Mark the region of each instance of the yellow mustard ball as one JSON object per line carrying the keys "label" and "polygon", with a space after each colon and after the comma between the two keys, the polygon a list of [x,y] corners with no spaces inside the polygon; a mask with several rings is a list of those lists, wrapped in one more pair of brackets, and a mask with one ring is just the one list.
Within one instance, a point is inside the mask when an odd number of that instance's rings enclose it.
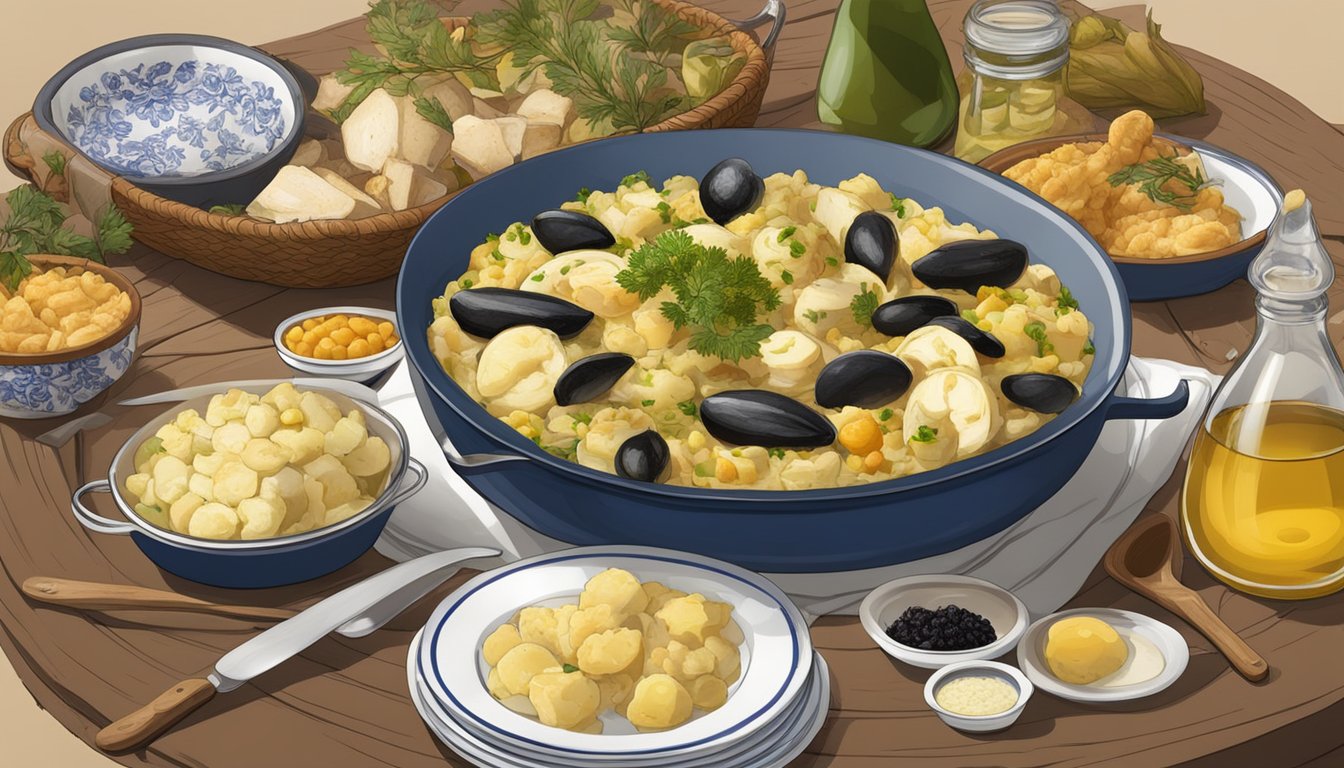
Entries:
{"label": "yellow mustard ball", "polygon": [[386,321],[377,321],[367,317],[340,314],[329,317],[321,316],[306,319],[287,330],[282,338],[286,348],[302,356],[326,360],[360,359],[381,353],[395,346],[399,341],[393,323]]}

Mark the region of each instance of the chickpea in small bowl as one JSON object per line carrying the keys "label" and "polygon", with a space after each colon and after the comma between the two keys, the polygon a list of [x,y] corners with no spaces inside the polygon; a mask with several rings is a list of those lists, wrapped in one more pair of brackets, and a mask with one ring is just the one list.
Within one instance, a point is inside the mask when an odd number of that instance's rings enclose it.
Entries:
{"label": "chickpea in small bowl", "polygon": [[131,281],[114,269],[83,258],[53,255],[36,255],[29,257],[34,269],[11,290],[0,284],[0,418],[38,419],[66,415],[104,392],[130,368],[137,344],[142,303]]}
{"label": "chickpea in small bowl", "polygon": [[395,322],[395,312],[359,306],[337,306],[310,310],[288,317],[277,326],[274,336],[275,347],[282,360],[294,371],[306,375],[328,378],[339,378],[365,383],[376,379],[403,358],[403,346]]}

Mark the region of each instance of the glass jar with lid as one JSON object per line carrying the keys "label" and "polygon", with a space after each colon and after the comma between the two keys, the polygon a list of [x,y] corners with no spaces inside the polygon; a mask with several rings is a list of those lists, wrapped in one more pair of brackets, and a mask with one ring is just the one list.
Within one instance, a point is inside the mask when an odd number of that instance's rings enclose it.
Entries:
{"label": "glass jar with lid", "polygon": [[1031,139],[1087,130],[1095,121],[1082,106],[1065,98],[1065,68],[1068,62],[1070,23],[1053,0],[979,0],[971,8],[963,21],[965,68],[958,79],[960,99],[955,155],[974,163],[998,150]]}

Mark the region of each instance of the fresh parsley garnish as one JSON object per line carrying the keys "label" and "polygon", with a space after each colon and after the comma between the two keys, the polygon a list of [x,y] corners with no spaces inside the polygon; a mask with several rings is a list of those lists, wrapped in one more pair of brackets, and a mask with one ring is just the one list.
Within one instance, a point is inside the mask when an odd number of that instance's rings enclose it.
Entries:
{"label": "fresh parsley garnish", "polygon": [[592,419],[592,414],[581,412],[572,414],[571,418],[575,424],[590,424]]}
{"label": "fresh parsley garnish", "polygon": [[784,449],[780,448],[770,448],[768,451],[769,456],[780,459],[784,459],[786,454]]}
{"label": "fresh parsley garnish", "polygon": [[581,187],[576,196],[576,202],[586,204],[593,191],[586,187]]}
{"label": "fresh parsley garnish", "polygon": [[1095,347],[1092,341],[1088,340],[1084,345],[1082,349],[1082,354],[1095,354]]}
{"label": "fresh parsley garnish", "polygon": [[879,413],[877,418],[881,421],[886,421],[890,419],[894,415],[894,411],[890,408],[883,408]]}
{"label": "fresh parsley garnish", "polygon": [[781,300],[778,293],[749,256],[730,257],[723,248],[699,246],[685,231],[671,229],[628,255],[627,267],[616,275],[617,282],[626,290],[647,301],[667,286],[677,299],[661,303],[661,313],[678,328],[692,328],[689,347],[700,353],[734,361],[760,355],[760,343],[775,330],[772,326],[758,322],[760,315],[778,308]]}
{"label": "fresh parsley garnish", "polygon": [[645,407],[649,407],[653,405],[657,401],[653,399],[645,399],[641,401],[641,405]]}
{"label": "fresh parsley garnish", "polygon": [[563,673],[573,673],[579,671],[579,667],[571,664],[565,663],[562,667]]}
{"label": "fresh parsley garnish", "polygon": [[43,155],[42,159],[49,169],[52,174],[59,176],[64,176],[67,160],[64,154],[55,150],[51,150]]}
{"label": "fresh parsley garnish", "polygon": [[1037,357],[1043,357],[1054,352],[1054,348],[1053,344],[1048,339],[1047,331],[1043,322],[1037,321],[1033,321],[1025,326],[1023,330],[1028,337],[1037,342],[1038,352]]}
{"label": "fresh parsley garnish", "polygon": [[839,262],[837,258],[832,256],[828,256],[825,260],[826,264],[833,267],[838,266]]}
{"label": "fresh parsley garnish", "polygon": [[[1127,166],[1109,176],[1108,181],[1112,187],[1128,184],[1136,184],[1141,192],[1155,202],[1169,205],[1188,211],[1194,203],[1196,193],[1210,183],[1198,167],[1192,167],[1178,161],[1175,156],[1160,156],[1147,161]],[[1185,191],[1173,191],[1168,185],[1183,187]]]}
{"label": "fresh parsley garnish", "polygon": [[441,101],[435,97],[420,96],[413,100],[413,104],[418,115],[450,134],[453,133],[452,119]]}
{"label": "fresh parsley garnish", "polygon": [[34,254],[54,254],[80,257],[104,264],[106,255],[123,253],[131,247],[132,226],[114,206],[109,205],[94,217],[94,236],[89,238],[64,227],[70,215],[60,203],[30,184],[18,187],[8,193],[5,199],[9,209],[7,218],[0,222],[0,283],[11,291],[17,290],[18,284],[33,271],[28,256]]}
{"label": "fresh parsley garnish", "polygon": [[640,182],[644,182],[646,184],[650,184],[650,177],[646,171],[641,170],[634,173],[623,177],[620,183],[621,187],[631,187]]}
{"label": "fresh parsley garnish", "polygon": [[929,427],[925,425],[920,425],[915,434],[909,438],[912,442],[929,443],[934,442],[938,433],[938,429]]}
{"label": "fresh parsley garnish", "polygon": [[672,215],[670,205],[664,201],[659,203],[656,207],[662,222],[666,224],[671,222]]}
{"label": "fresh parsley garnish", "polygon": [[787,285],[791,285],[794,281],[794,277],[792,273],[787,270],[783,270],[781,273],[781,280]]}
{"label": "fresh parsley garnish", "polygon": [[895,212],[898,218],[904,218],[906,214],[903,199],[898,197],[895,193],[890,193],[891,205],[891,210]]}
{"label": "fresh parsley garnish", "polygon": [[208,213],[229,216],[239,216],[244,214],[246,207],[244,204],[235,203],[233,204],[221,204],[212,206],[208,209]]}
{"label": "fresh parsley garnish", "polygon": [[853,297],[850,304],[850,309],[855,322],[864,327],[870,327],[872,323],[871,319],[872,315],[878,307],[879,303],[877,294],[869,288],[866,282],[861,284],[861,291]]}
{"label": "fresh parsley garnish", "polygon": [[692,400],[687,400],[677,404],[678,409],[684,414],[691,417],[695,417],[697,413],[697,404]]}

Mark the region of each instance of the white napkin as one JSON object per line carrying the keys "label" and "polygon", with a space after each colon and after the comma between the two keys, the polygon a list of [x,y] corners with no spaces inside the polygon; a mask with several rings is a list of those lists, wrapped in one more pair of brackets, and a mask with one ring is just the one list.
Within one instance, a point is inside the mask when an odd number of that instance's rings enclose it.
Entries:
{"label": "white napkin", "polygon": [[[853,614],[868,591],[893,578],[924,573],[966,574],[987,580],[1015,592],[1035,618],[1056,610],[1076,593],[1106,550],[1132,522],[1169,477],[1219,380],[1207,371],[1164,360],[1132,358],[1120,390],[1131,397],[1155,397],[1170,393],[1182,378],[1190,382],[1190,403],[1183,413],[1170,419],[1154,421],[1112,421],[1105,424],[1098,442],[1074,478],[1039,508],[1001,533],[953,552],[903,564],[855,571],[817,574],[765,574],[787,592],[810,619],[830,613]],[[501,563],[563,549],[571,545],[538,534],[479,497],[449,466],[418,405],[405,362],[380,391],[381,402],[407,429],[413,454],[431,469],[427,488],[397,507],[376,548],[391,559],[404,560],[434,551],[463,546],[490,546],[502,549]]]}

